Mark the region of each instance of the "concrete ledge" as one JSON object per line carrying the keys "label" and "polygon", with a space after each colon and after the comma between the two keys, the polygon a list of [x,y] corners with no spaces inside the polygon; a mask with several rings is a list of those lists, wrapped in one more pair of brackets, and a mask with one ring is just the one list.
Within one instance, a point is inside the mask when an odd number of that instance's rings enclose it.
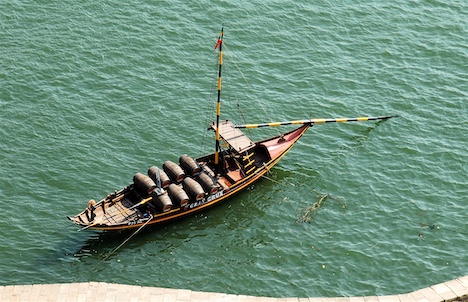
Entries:
{"label": "concrete ledge", "polygon": [[219,293],[200,292],[182,289],[175,289],[115,284],[100,282],[78,283],[50,284],[18,285],[0,287],[0,302],[41,302],[45,301],[56,302],[157,302],[240,302],[395,302],[438,302],[463,296],[468,294],[468,275],[453,280],[435,285],[409,293],[386,296],[319,298],[278,298],[260,297]]}

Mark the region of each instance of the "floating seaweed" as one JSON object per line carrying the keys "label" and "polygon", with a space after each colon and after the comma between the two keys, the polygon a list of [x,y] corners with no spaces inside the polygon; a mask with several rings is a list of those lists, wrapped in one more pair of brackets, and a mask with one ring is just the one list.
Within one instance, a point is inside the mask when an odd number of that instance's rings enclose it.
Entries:
{"label": "floating seaweed", "polygon": [[306,222],[310,223],[312,216],[313,215],[317,214],[318,210],[320,210],[324,204],[327,199],[330,199],[335,201],[339,201],[342,208],[345,209],[346,207],[346,203],[340,198],[335,198],[331,195],[327,193],[327,194],[320,193],[314,190],[314,192],[318,194],[319,196],[318,200],[315,202],[310,206],[303,208],[298,211],[298,222]]}

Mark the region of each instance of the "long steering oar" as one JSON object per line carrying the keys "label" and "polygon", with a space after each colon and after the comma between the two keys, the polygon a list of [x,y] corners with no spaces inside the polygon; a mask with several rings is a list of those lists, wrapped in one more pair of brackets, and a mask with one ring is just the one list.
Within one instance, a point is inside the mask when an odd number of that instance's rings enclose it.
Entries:
{"label": "long steering oar", "polygon": [[271,127],[287,125],[291,125],[312,124],[310,125],[329,123],[352,122],[359,122],[377,120],[384,120],[395,117],[398,117],[398,115],[394,115],[392,116],[388,116],[368,117],[346,118],[315,119],[301,120],[282,122],[265,123],[261,124],[255,124],[235,125],[234,128],[250,128]]}

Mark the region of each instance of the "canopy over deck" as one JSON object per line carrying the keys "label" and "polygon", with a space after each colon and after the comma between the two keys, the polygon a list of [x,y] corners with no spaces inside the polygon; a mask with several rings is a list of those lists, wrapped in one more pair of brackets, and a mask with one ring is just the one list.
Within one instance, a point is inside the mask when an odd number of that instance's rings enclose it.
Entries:
{"label": "canopy over deck", "polygon": [[[240,153],[250,148],[254,145],[254,142],[247,137],[243,132],[236,128],[234,124],[229,120],[219,121],[219,133],[222,139],[223,139],[235,150]],[[216,124],[212,122],[211,127],[216,131]]]}

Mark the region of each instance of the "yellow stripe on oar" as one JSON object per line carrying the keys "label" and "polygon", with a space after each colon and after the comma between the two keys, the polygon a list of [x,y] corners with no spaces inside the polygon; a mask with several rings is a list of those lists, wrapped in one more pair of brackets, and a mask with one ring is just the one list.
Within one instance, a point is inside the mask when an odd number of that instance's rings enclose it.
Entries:
{"label": "yellow stripe on oar", "polygon": [[369,119],[369,117],[358,117],[357,120],[357,121],[361,122],[359,121],[368,121]]}
{"label": "yellow stripe on oar", "polygon": [[248,124],[244,126],[246,127],[244,128],[258,128],[258,124]]}
{"label": "yellow stripe on oar", "polygon": [[322,124],[326,123],[326,119],[314,119],[311,121],[315,124]]}
{"label": "yellow stripe on oar", "polygon": [[292,121],[291,124],[303,124],[309,121],[299,120],[295,120],[297,121]]}
{"label": "yellow stripe on oar", "polygon": [[340,118],[336,119],[336,122],[346,122],[349,120],[346,118]]}
{"label": "yellow stripe on oar", "polygon": [[276,122],[272,123],[267,124],[272,127],[275,126],[280,126],[281,124],[281,122]]}

